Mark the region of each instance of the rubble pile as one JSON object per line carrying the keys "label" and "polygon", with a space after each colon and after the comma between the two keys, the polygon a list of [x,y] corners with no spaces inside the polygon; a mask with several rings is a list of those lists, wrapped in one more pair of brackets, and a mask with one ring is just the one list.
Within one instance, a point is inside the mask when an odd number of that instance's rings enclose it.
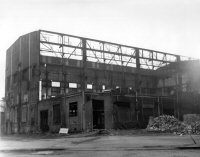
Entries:
{"label": "rubble pile", "polygon": [[186,130],[189,131],[194,134],[200,134],[200,115],[198,114],[187,114],[183,116],[183,121],[185,125],[186,123],[188,129]]}
{"label": "rubble pile", "polygon": [[165,132],[173,133],[175,132],[178,133],[182,133],[186,132],[186,128],[187,128],[185,124],[181,122],[173,116],[167,115],[161,115],[161,116],[154,118],[150,118],[149,123],[147,127],[147,131]]}

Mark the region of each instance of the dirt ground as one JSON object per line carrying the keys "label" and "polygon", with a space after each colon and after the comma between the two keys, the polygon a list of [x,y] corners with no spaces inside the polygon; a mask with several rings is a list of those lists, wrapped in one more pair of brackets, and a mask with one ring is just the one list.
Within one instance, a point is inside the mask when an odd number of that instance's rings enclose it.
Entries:
{"label": "dirt ground", "polygon": [[[73,157],[78,156],[87,157],[93,157],[108,156],[115,157],[126,156],[147,157],[151,156],[158,157],[199,157],[200,151],[200,136],[196,135],[191,136],[189,135],[185,135],[161,134],[155,134],[153,133],[149,134],[136,131],[132,130],[126,131],[120,131],[104,132],[100,134],[94,133],[84,133],[65,136],[47,134],[41,135],[22,135],[2,136],[0,140],[0,156],[21,156],[60,156],[68,156]],[[194,142],[195,139],[196,145]]]}

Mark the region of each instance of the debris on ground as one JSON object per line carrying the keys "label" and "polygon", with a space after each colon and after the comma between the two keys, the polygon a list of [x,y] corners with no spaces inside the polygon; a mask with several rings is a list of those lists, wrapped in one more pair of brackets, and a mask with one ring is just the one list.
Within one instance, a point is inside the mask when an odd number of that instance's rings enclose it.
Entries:
{"label": "debris on ground", "polygon": [[111,131],[106,129],[101,129],[99,130],[97,135],[102,135],[100,136],[104,135],[105,136],[110,135]]}
{"label": "debris on ground", "polygon": [[172,133],[176,132],[177,133],[184,133],[185,131],[186,125],[178,120],[178,119],[173,116],[167,115],[161,115],[161,116],[153,118],[150,118],[150,119],[149,123],[147,127],[147,131],[152,131],[161,132]]}
{"label": "debris on ground", "polygon": [[193,134],[200,134],[200,114],[186,114],[183,116],[183,120],[184,124],[186,124],[189,130],[187,131],[189,131]]}
{"label": "debris on ground", "polygon": [[167,115],[162,115],[158,117],[152,118],[152,116],[149,120],[149,123],[146,129],[147,131],[154,132],[161,132],[172,133],[181,135],[186,134],[200,134],[200,115],[192,114],[186,114],[188,115],[184,115],[183,120],[184,118],[183,122],[178,120],[178,119],[173,116]]}

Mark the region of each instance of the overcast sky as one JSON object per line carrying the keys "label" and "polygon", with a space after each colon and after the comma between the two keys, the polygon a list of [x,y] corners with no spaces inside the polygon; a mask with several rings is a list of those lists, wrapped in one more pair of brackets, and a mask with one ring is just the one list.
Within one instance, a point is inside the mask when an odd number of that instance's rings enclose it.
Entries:
{"label": "overcast sky", "polygon": [[0,51],[1,55],[0,60],[0,75],[0,98],[4,96],[5,66],[5,57],[6,49],[20,36],[35,30],[42,29],[92,38],[124,44],[139,47],[157,50],[192,57],[200,58],[200,0],[0,0]]}

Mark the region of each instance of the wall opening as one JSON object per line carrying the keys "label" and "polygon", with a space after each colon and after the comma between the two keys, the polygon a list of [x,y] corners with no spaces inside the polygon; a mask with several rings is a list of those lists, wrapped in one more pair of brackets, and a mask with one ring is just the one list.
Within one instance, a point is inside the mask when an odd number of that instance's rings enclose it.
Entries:
{"label": "wall opening", "polygon": [[77,88],[77,83],[69,83],[69,88]]}
{"label": "wall opening", "polygon": [[44,110],[40,111],[40,127],[41,131],[45,132],[49,131],[48,120],[48,110]]}
{"label": "wall opening", "polygon": [[104,101],[102,100],[94,100],[93,98],[92,102],[93,112],[93,129],[104,129],[105,127],[105,121],[104,106]]}
{"label": "wall opening", "polygon": [[53,82],[52,80],[52,87],[60,87],[60,82]]}
{"label": "wall opening", "polygon": [[87,89],[93,89],[93,85],[91,84],[87,84]]}
{"label": "wall opening", "polygon": [[71,102],[73,103],[69,103],[69,117],[76,117],[77,115],[77,104],[79,103],[75,102]]}

